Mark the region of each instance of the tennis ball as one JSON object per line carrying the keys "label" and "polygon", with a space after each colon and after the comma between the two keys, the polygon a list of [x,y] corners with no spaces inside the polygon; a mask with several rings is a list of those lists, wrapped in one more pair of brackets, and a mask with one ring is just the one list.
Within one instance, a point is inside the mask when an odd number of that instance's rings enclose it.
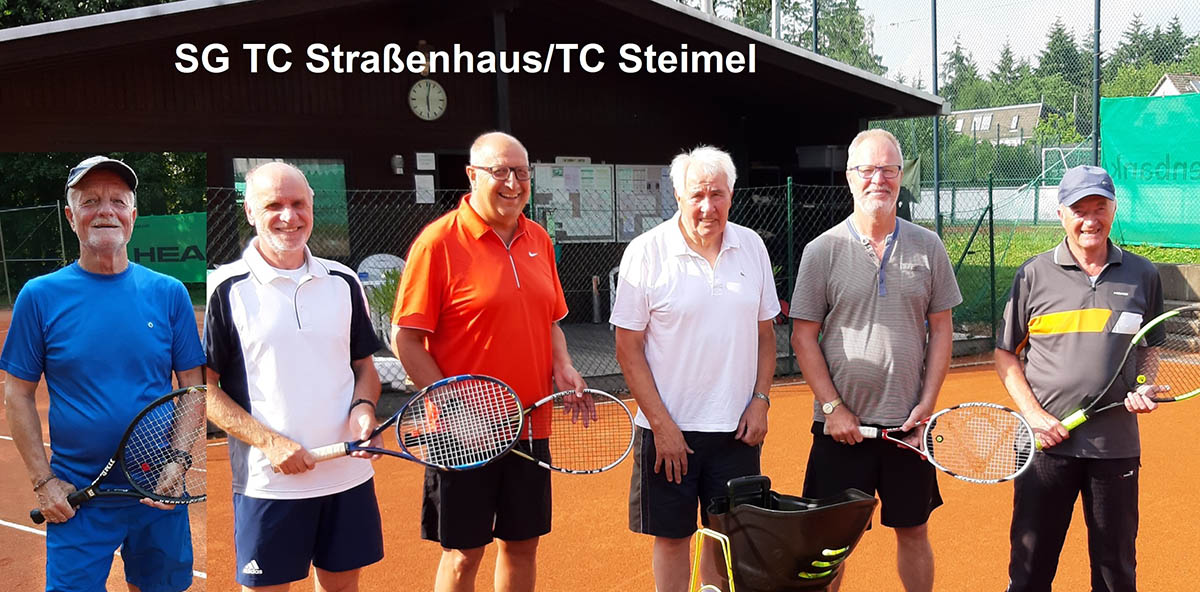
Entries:
{"label": "tennis ball", "polygon": [[1136,379],[1137,384],[1145,384],[1147,381],[1147,377],[1144,375],[1139,374]]}

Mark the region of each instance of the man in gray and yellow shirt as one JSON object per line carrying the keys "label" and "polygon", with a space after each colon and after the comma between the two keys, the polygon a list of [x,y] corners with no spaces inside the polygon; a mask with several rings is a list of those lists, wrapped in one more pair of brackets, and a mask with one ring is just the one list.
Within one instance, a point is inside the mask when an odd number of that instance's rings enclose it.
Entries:
{"label": "man in gray and yellow shirt", "polygon": [[[995,364],[1003,384],[1033,428],[1045,454],[1036,455],[1033,466],[1015,481],[1008,592],[1050,591],[1076,498],[1082,494],[1089,539],[1092,591],[1135,590],[1135,542],[1138,524],[1138,475],[1140,451],[1137,420],[1131,413],[1151,412],[1156,404],[1139,394],[1127,392],[1134,381],[1116,381],[1105,397],[1124,401],[1129,414],[1117,410],[1099,414],[1069,433],[1060,420],[1103,389],[1142,323],[1162,313],[1163,301],[1160,277],[1148,260],[1120,249],[1108,239],[1117,206],[1112,179],[1101,167],[1079,166],[1066,171],[1060,185],[1058,213],[1067,237],[1053,249],[1029,259],[1017,270],[996,343]],[[1131,379],[1135,369],[1133,356],[1123,369]]]}

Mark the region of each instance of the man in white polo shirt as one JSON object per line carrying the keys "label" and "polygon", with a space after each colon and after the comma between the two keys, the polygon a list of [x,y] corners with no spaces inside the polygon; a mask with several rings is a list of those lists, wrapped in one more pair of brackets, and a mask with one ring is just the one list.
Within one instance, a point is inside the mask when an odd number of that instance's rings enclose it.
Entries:
{"label": "man in white polo shirt", "polygon": [[[768,393],[775,367],[775,342],[772,320],[780,312],[770,261],[764,243],[753,230],[727,221],[737,172],[728,153],[706,145],[675,157],[670,170],[679,210],[675,216],[633,240],[625,250],[619,269],[619,285],[610,321],[616,328],[617,359],[639,408],[630,499],[630,530],[654,536],[653,567],[658,592],[684,591],[688,585],[690,538],[695,529],[698,503],[706,526],[708,516],[702,512],[713,497],[726,494],[727,480],[760,473],[760,446],[767,432]],[[704,561],[704,581],[714,583],[713,562]]]}
{"label": "man in white polo shirt", "polygon": [[238,579],[246,589],[286,590],[290,582],[306,578],[313,564],[320,590],[357,590],[358,569],[383,558],[382,535],[369,460],[345,457],[316,465],[307,448],[367,437],[375,424],[374,409],[381,387],[371,356],[378,348],[361,287],[349,267],[313,256],[306,245],[313,224],[313,192],[301,171],[290,164],[272,161],[246,174],[245,207],[247,218],[257,233],[239,261],[218,268],[208,279],[208,297],[204,341],[208,356],[208,418],[229,434]]}

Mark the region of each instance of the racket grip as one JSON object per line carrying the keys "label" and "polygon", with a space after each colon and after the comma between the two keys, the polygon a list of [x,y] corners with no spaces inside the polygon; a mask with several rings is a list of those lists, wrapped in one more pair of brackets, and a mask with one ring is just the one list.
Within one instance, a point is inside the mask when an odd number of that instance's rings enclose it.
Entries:
{"label": "racket grip", "polygon": [[1083,410],[1078,410],[1061,420],[1062,425],[1068,430],[1071,430],[1085,422],[1089,418]]}
{"label": "racket grip", "polygon": [[343,442],[329,445],[309,450],[309,453],[314,457],[315,462],[320,462],[346,456],[350,453],[348,444]]}
{"label": "racket grip", "polygon": [[861,435],[865,438],[875,439],[879,437],[879,429],[875,427],[867,426],[859,426],[859,430]]}
{"label": "racket grip", "polygon": [[[68,495],[67,500],[72,508],[77,508],[82,502],[88,498],[87,491],[89,490],[79,490]],[[39,509],[30,510],[30,517],[34,524],[42,524],[46,519]]]}

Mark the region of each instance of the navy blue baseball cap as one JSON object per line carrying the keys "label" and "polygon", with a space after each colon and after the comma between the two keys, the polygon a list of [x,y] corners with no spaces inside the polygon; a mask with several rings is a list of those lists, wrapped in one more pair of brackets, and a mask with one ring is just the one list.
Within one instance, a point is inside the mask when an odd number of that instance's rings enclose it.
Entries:
{"label": "navy blue baseball cap", "polygon": [[1058,199],[1060,204],[1069,207],[1080,200],[1093,195],[1099,195],[1115,202],[1115,193],[1114,184],[1109,174],[1101,167],[1086,165],[1081,165],[1068,169],[1065,173],[1059,185]]}
{"label": "navy blue baseball cap", "polygon": [[129,186],[130,190],[136,192],[138,181],[133,169],[121,161],[98,155],[85,159],[70,170],[66,184],[68,190],[76,185],[90,172],[96,170],[109,170],[115,173]]}

